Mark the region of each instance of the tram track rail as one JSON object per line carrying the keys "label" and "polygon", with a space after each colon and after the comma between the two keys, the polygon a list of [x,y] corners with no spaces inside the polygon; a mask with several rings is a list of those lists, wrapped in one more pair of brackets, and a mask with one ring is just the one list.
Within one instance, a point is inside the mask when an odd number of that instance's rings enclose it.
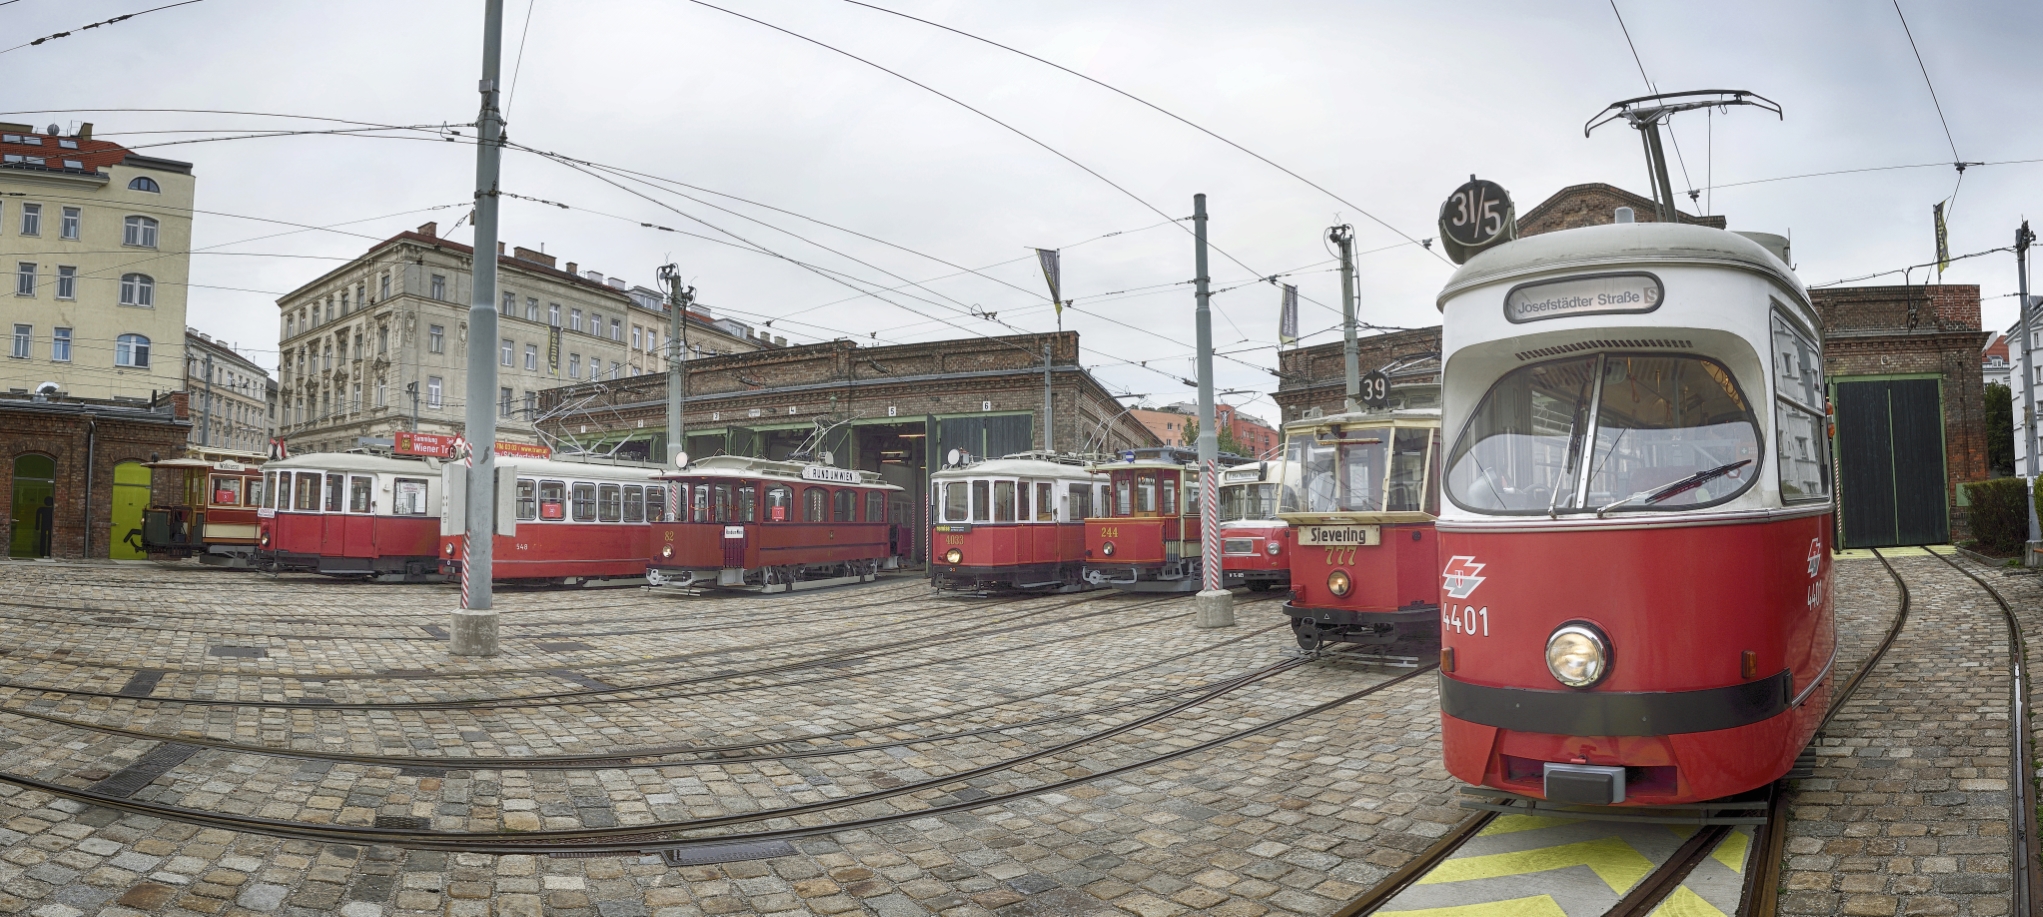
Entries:
{"label": "tram track rail", "polygon": [[1216,737],[1093,772],[999,793],[980,792],[972,798],[883,815],[738,833],[703,834],[693,833],[798,819],[906,795],[938,791],[988,775],[1049,759],[1162,721],[1304,665],[1309,660],[1293,657],[1229,678],[1163,710],[1008,759],[875,792],[761,811],[694,819],[612,827],[523,832],[456,832],[347,826],[238,815],[114,796],[14,774],[0,773],[0,780],[76,801],[194,825],[308,841],[390,845],[415,849],[583,856],[667,851],[744,842],[780,840],[874,827],[989,807],[1143,769],[1215,748],[1331,710],[1431,671],[1431,666],[1394,676],[1306,708]]}
{"label": "tram track rail", "polygon": [[[1758,826],[1747,854],[1745,880],[1735,917],[1776,917],[1778,906],[1780,868],[1786,841],[1785,779],[1767,788],[1767,818]],[[1336,911],[1330,917],[1361,917],[1374,913],[1444,863],[1504,812],[1480,811],[1464,819],[1423,852]],[[1728,825],[1703,825],[1684,841],[1683,845],[1634,884],[1603,917],[1645,917],[1655,911],[1702,861],[1728,836]],[[1907,583],[1885,555],[1873,550],[1900,595],[1893,622],[1871,652],[1841,687],[1832,691],[1828,707],[1812,737],[1819,736],[1881,663],[1908,623],[1913,598]],[[1565,818],[1565,813],[1541,808],[1540,814]]]}

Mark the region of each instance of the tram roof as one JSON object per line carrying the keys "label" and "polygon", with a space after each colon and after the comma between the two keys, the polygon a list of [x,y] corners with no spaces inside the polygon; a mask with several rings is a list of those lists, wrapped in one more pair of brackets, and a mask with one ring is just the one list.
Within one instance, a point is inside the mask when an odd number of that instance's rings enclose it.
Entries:
{"label": "tram roof", "polygon": [[932,480],[978,477],[1017,477],[1060,478],[1074,480],[1090,480],[1086,465],[1035,458],[1004,457],[941,469],[931,475]]}
{"label": "tram roof", "polygon": [[1437,407],[1421,408],[1401,408],[1385,410],[1366,410],[1358,412],[1345,412],[1295,419],[1284,424],[1284,430],[1315,428],[1337,424],[1363,426],[1393,424],[1418,425],[1422,424],[1439,425],[1442,417],[1441,409]]}
{"label": "tram roof", "polygon": [[[902,490],[899,486],[885,482],[877,472],[837,468],[831,465],[776,460],[746,456],[718,455],[693,460],[683,469],[666,469],[656,477],[663,480],[676,480],[684,478],[709,477],[756,478],[858,486],[895,490]],[[849,471],[858,476],[857,482],[804,478],[804,468],[826,468],[838,472]]]}
{"label": "tram roof", "polygon": [[1806,307],[1810,304],[1806,289],[1790,268],[1761,245],[1735,232],[1709,227],[1667,223],[1634,223],[1601,225],[1532,235],[1477,254],[1452,275],[1435,302],[1442,311],[1449,299],[1472,288],[1539,274],[1576,272],[1588,268],[1651,264],[1721,266],[1756,273],[1774,280]]}
{"label": "tram roof", "polygon": [[338,452],[334,453],[305,453],[269,462],[264,466],[266,470],[325,470],[375,473],[382,472],[400,473],[409,472],[436,473],[438,465],[427,462],[424,458],[399,457],[369,453]]}

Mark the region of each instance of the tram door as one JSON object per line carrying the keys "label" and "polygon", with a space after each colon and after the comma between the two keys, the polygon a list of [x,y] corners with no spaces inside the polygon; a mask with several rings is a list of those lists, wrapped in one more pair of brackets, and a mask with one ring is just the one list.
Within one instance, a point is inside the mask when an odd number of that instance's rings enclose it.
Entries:
{"label": "tram door", "polygon": [[14,460],[11,524],[10,557],[50,557],[54,518],[54,460],[48,456],[25,453]]}
{"label": "tram door", "polygon": [[1939,379],[1927,378],[1835,382],[1839,507],[1842,547],[1849,548],[1939,544],[1949,541],[1947,485]]}
{"label": "tram door", "polygon": [[126,461],[115,465],[111,509],[111,523],[108,541],[111,559],[146,559],[141,533],[144,511],[151,499],[151,473],[141,462]]}

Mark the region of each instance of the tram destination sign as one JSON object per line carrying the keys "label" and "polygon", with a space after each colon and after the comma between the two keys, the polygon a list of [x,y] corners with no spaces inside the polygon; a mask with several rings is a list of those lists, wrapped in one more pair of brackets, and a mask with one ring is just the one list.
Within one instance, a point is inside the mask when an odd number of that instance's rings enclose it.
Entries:
{"label": "tram destination sign", "polygon": [[1504,303],[1505,318],[1514,323],[1518,323],[1588,314],[1642,313],[1656,310],[1664,298],[1664,288],[1657,276],[1642,272],[1624,272],[1582,276],[1522,284],[1507,292]]}
{"label": "tram destination sign", "polygon": [[834,483],[853,484],[860,483],[860,475],[857,470],[815,465],[803,465],[801,475],[804,480],[821,481]]}
{"label": "tram destination sign", "polygon": [[1302,546],[1336,547],[1375,546],[1380,544],[1381,532],[1379,525],[1339,525],[1335,526],[1307,525],[1299,529],[1299,541]]}

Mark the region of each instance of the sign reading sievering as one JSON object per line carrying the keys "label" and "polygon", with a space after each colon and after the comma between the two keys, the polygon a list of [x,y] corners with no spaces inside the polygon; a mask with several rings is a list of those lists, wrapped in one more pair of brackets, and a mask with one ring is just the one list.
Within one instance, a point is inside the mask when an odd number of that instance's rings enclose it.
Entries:
{"label": "sign reading sievering", "polygon": [[1303,546],[1374,546],[1380,544],[1381,533],[1379,525],[1347,525],[1343,526],[1306,526],[1299,528],[1299,543]]}
{"label": "sign reading sievering", "polygon": [[1656,310],[1663,299],[1663,286],[1656,276],[1641,272],[1624,272],[1570,278],[1518,285],[1507,293],[1504,303],[1505,318],[1516,323],[1588,314],[1641,313]]}

